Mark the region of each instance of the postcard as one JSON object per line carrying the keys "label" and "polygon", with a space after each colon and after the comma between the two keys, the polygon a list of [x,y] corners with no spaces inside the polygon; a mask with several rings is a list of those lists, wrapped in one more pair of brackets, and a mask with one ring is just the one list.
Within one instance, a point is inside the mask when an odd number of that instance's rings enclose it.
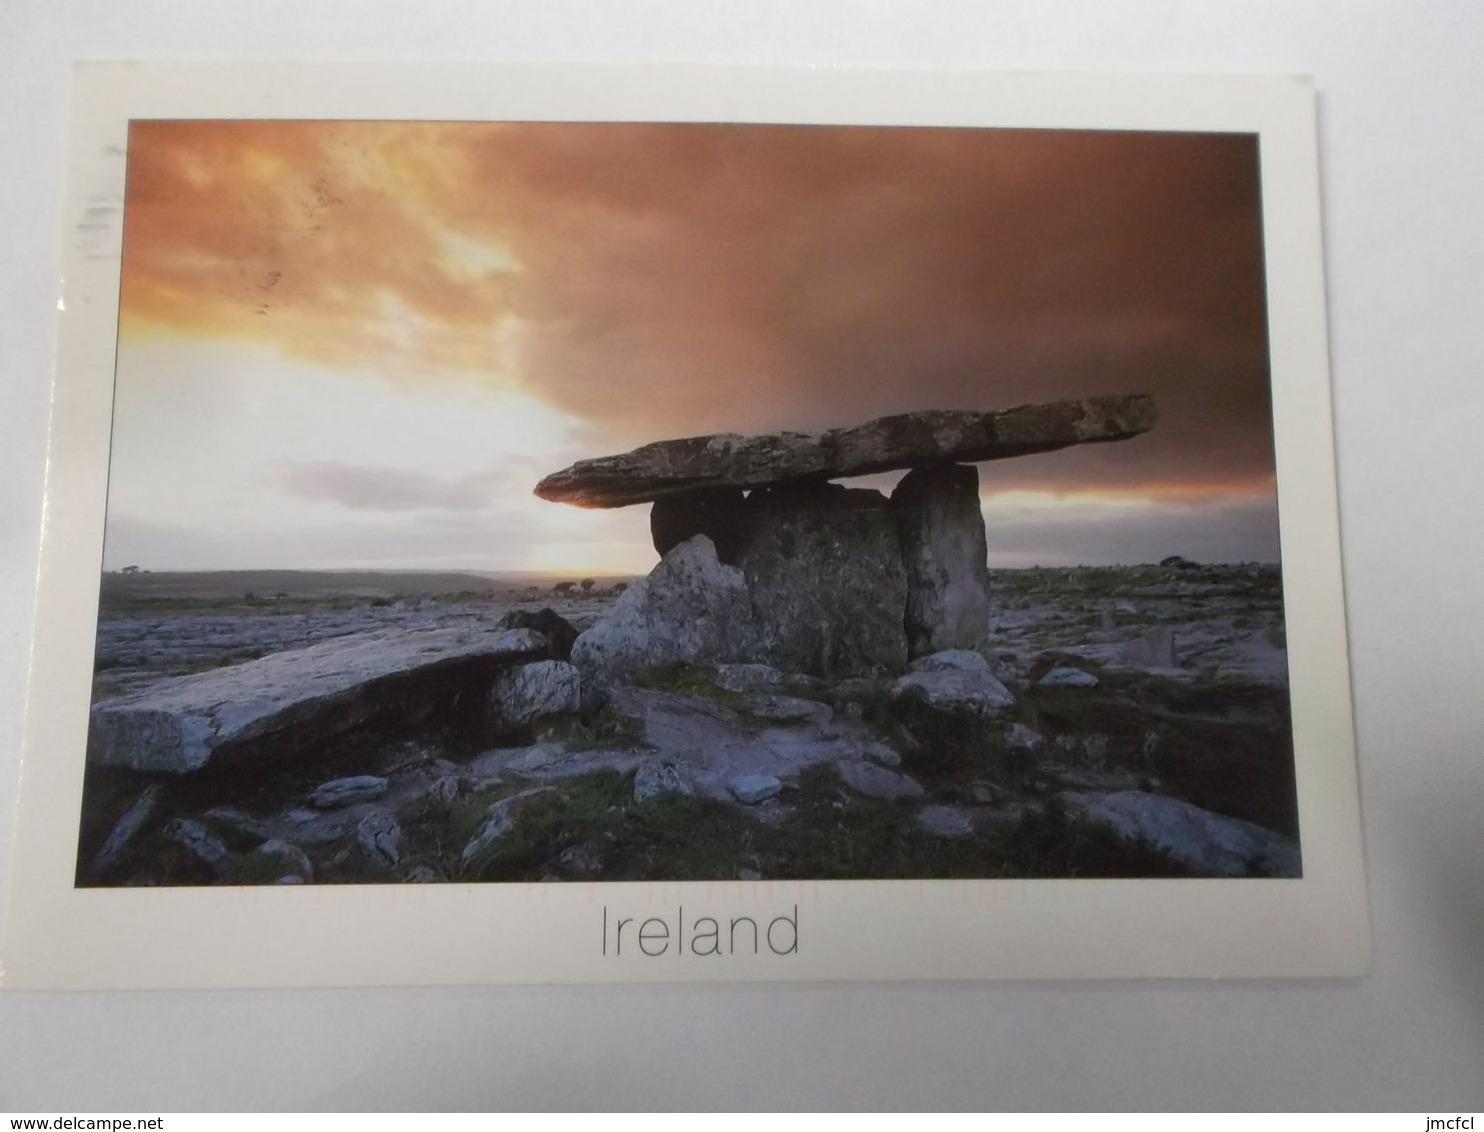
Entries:
{"label": "postcard", "polygon": [[3,963],[6,986],[151,987],[633,981],[1356,975],[1366,968],[1368,939],[1339,556],[1311,87],[1304,80],[650,68],[98,64],[77,69],[43,567]]}

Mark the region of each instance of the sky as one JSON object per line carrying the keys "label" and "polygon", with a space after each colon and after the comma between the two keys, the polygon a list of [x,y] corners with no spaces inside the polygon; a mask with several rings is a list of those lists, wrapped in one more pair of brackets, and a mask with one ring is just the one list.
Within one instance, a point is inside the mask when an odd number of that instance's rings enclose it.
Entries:
{"label": "sky", "polygon": [[1207,561],[1278,560],[1256,138],[1240,135],[738,125],[149,121],[133,123],[129,139],[119,345],[105,569],[360,568],[640,573],[654,565],[646,505],[600,512],[537,500],[536,481],[574,461],[681,435],[838,427],[917,408],[987,409],[1108,393],[1153,393],[1163,414],[1154,431],[1135,440],[980,465],[992,566],[1136,563],[1176,554]]}

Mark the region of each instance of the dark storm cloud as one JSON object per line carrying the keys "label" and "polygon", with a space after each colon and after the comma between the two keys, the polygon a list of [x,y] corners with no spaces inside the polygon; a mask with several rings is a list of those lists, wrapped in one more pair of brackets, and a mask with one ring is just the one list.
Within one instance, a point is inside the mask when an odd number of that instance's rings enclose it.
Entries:
{"label": "dark storm cloud", "polygon": [[[597,425],[616,443],[714,431],[826,427],[924,407],[986,408],[1111,392],[1153,392],[1165,413],[1156,431],[1138,441],[1000,465],[986,484],[1118,491],[1197,486],[1249,492],[1269,486],[1272,471],[1256,139],[1234,135],[815,127],[534,124],[150,123],[132,137],[124,305],[135,324],[206,336],[251,338],[327,364],[372,365],[411,381],[433,365],[512,385]],[[448,254],[448,235],[499,251],[475,267]],[[407,499],[439,494],[437,485],[402,483]],[[391,330],[388,309],[406,316]]]}

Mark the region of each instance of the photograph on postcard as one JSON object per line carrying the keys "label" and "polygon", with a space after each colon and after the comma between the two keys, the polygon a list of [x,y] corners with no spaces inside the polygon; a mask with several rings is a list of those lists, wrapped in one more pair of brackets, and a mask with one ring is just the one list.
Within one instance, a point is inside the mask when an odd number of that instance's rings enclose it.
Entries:
{"label": "photograph on postcard", "polygon": [[1258,136],[1254,133],[674,123],[138,119],[129,128],[107,514],[76,867],[78,887],[478,882],[1302,877],[1279,530]]}

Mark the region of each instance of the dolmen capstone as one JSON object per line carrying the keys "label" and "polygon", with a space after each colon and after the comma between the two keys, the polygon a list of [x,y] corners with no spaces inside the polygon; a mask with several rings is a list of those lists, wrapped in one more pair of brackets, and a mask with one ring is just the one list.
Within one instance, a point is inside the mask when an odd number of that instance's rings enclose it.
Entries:
{"label": "dolmen capstone", "polygon": [[[576,639],[571,660],[583,672],[586,695],[636,669],[674,661],[764,663],[784,671],[834,678],[899,671],[915,658],[947,650],[976,649],[986,641],[989,625],[989,573],[976,463],[1136,437],[1154,426],[1158,413],[1151,397],[1127,394],[987,411],[927,411],[882,418],[851,428],[750,436],[722,434],[656,442],[625,454],[581,461],[542,480],[534,492],[543,499],[597,509],[651,503],[651,534],[662,561],[644,581],[623,593],[605,618]],[[906,470],[892,494],[830,482],[836,479]]]}

